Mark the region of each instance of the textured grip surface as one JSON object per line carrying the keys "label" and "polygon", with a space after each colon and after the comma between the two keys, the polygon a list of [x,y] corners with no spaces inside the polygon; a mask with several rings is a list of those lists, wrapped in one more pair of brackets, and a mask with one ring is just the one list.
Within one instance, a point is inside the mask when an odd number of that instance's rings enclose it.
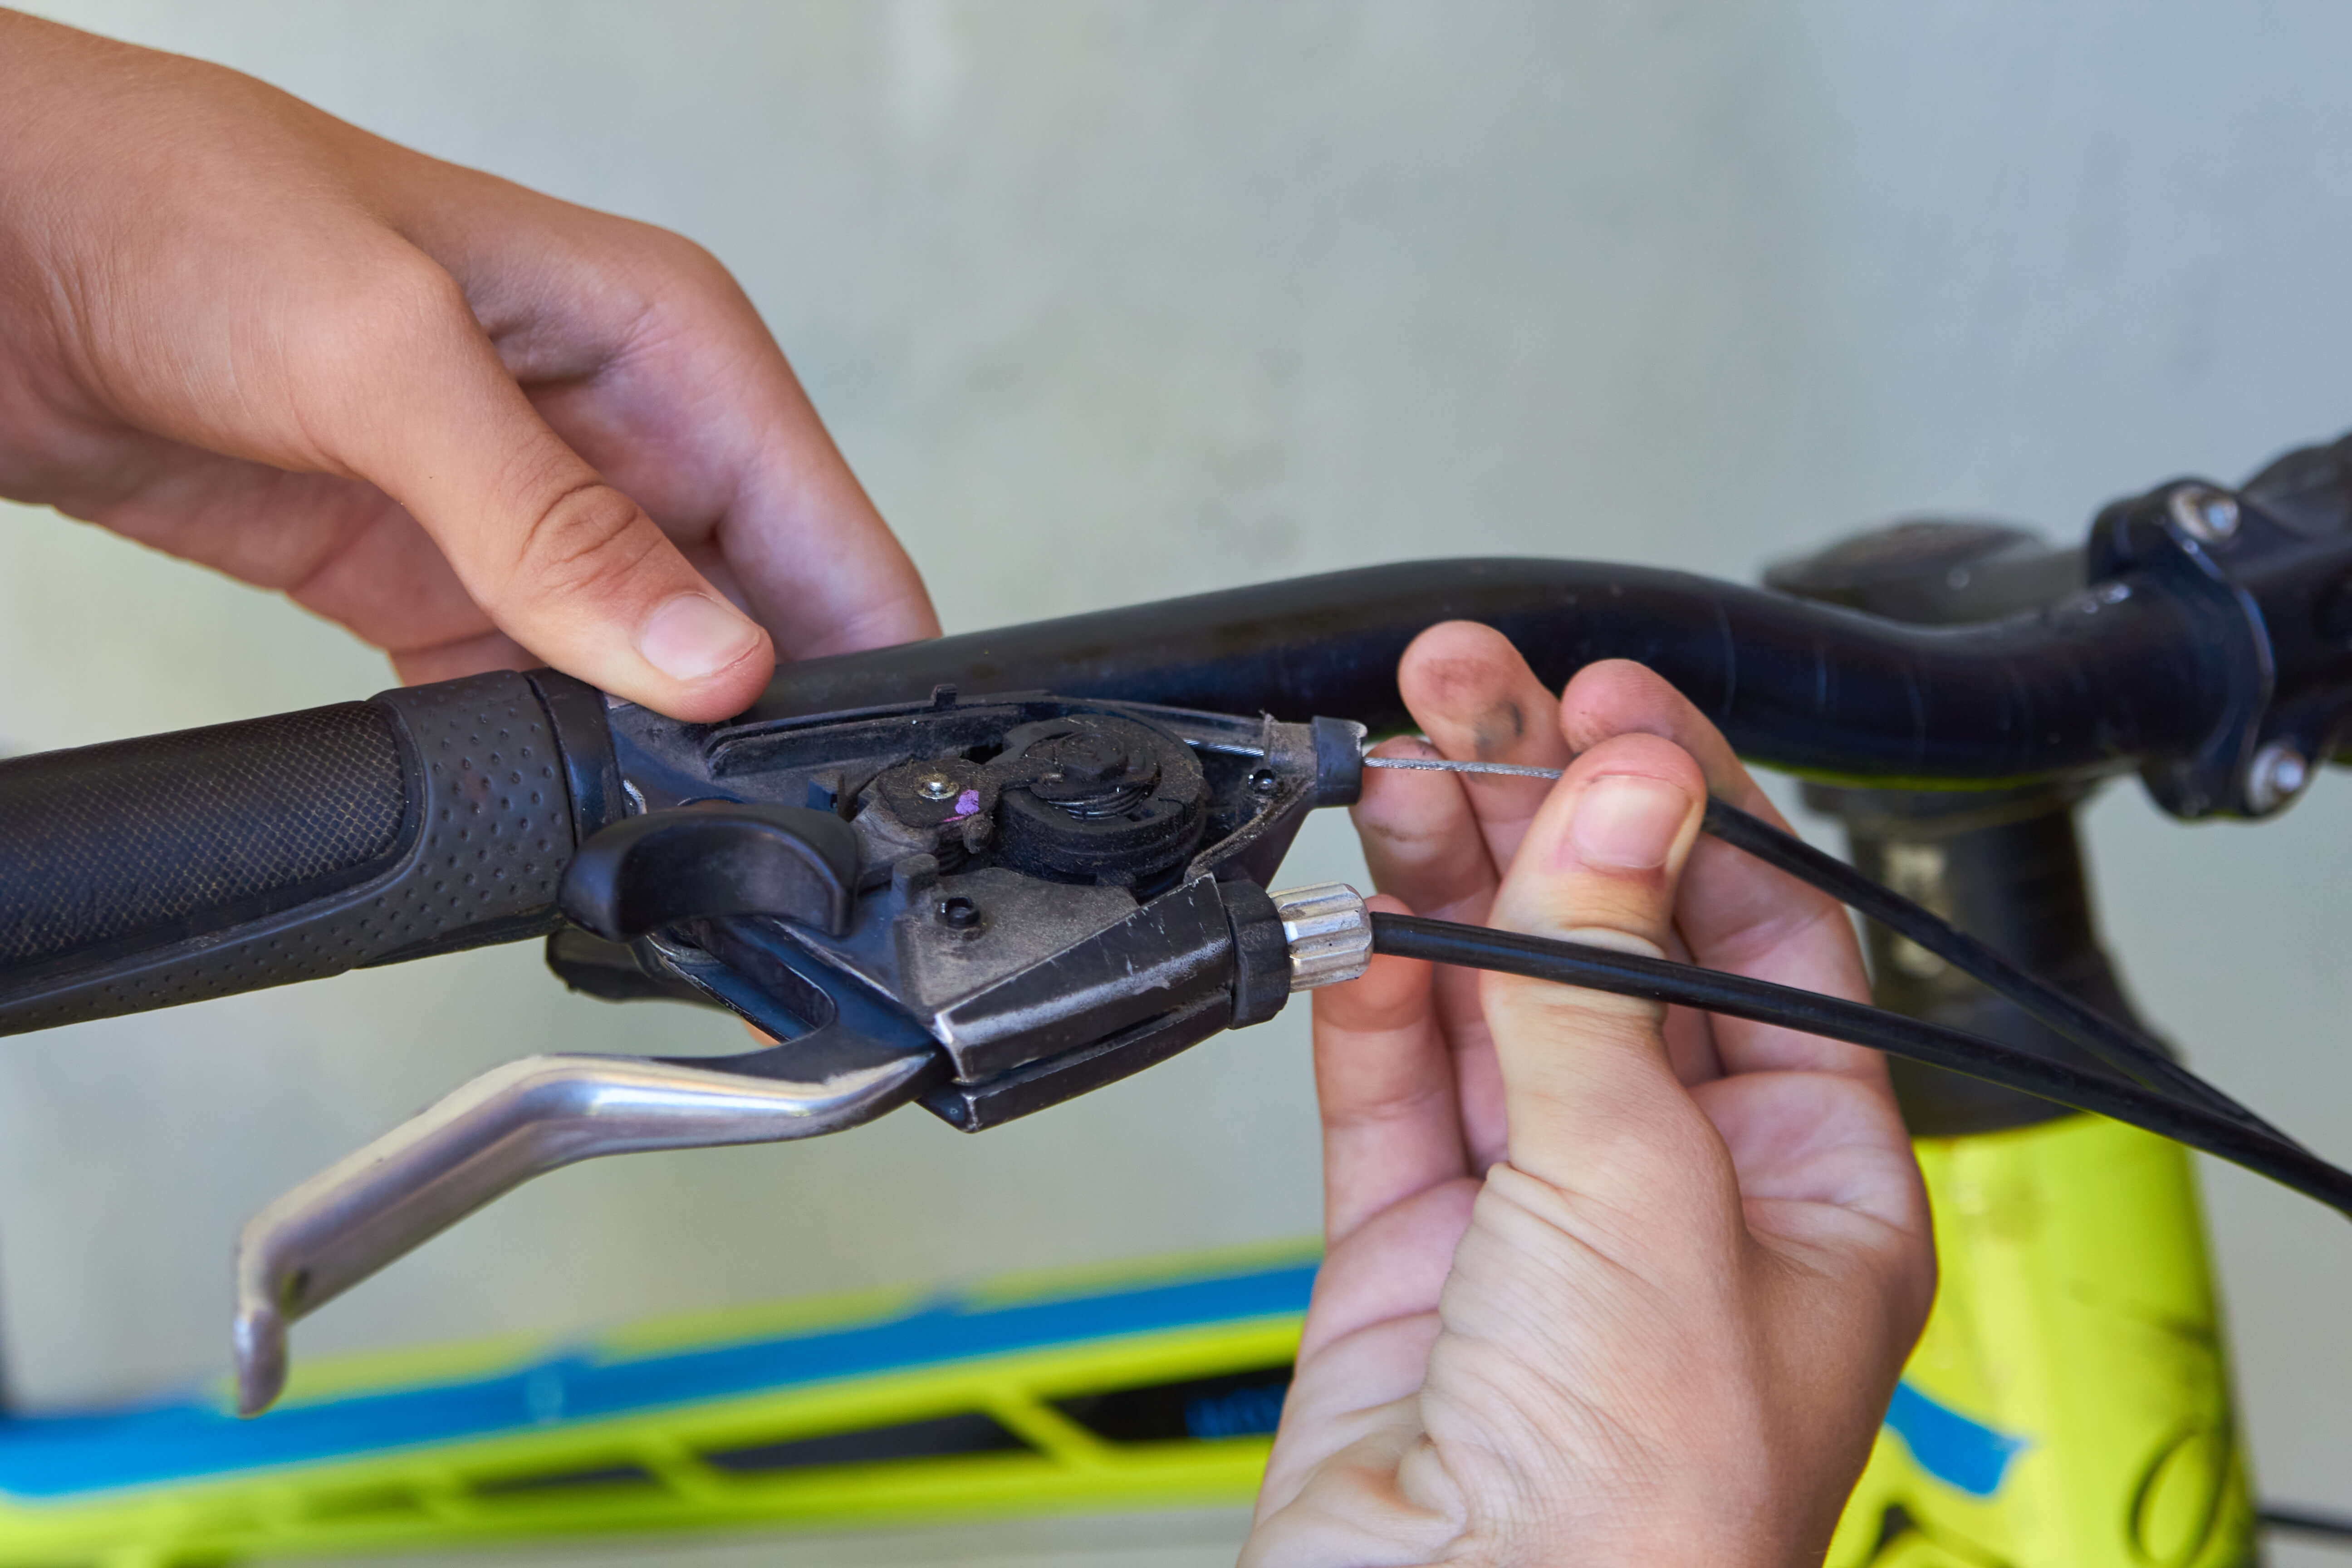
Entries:
{"label": "textured grip surface", "polygon": [[394,848],[402,830],[406,794],[402,759],[387,713],[367,703],[351,704],[0,763],[0,965],[14,966],[125,938],[197,934],[360,879]]}
{"label": "textured grip surface", "polygon": [[[0,764],[0,1034],[206,999],[470,945],[541,934],[553,927],[555,890],[574,843],[562,759],[540,697],[522,676],[502,673],[383,693],[370,702]],[[17,868],[38,868],[19,889]]]}

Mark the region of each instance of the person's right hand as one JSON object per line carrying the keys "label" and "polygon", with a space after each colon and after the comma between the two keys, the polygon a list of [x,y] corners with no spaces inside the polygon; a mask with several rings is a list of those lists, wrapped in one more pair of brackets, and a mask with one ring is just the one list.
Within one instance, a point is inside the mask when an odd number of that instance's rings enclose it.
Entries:
{"label": "person's right hand", "polygon": [[938,628],[918,575],[836,451],[750,302],[719,262],[677,235],[565,204],[383,142],[240,74],[0,11],[0,496],[42,503],[292,597],[389,651],[404,679],[431,679],[541,661],[682,719],[718,720],[747,707],[770,676],[776,648],[801,657],[932,636]]}
{"label": "person's right hand", "polygon": [[[1789,1568],[1819,1562],[1933,1296],[1934,1261],[1925,1194],[1880,1058],[1856,1046],[1578,989],[1381,957],[1360,980],[1316,993],[1316,1062],[1326,1142],[1327,1245],[1244,1568],[1350,1568],[1423,1563],[1647,1568]],[[1559,783],[1405,772],[1369,773],[1358,821],[1384,907],[1659,954],[1857,1000],[1867,995],[1853,931],[1837,903],[1697,831],[1706,795],[1777,818],[1717,731],[1654,673],[1623,662],[1587,668],[1556,701],[1498,633],[1459,623],[1426,632],[1405,655],[1399,686],[1442,755],[1568,769]]]}

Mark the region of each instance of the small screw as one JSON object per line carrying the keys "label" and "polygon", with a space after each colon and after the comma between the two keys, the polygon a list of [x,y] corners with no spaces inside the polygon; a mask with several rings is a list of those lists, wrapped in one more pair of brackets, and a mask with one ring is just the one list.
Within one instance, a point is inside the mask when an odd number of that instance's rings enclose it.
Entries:
{"label": "small screw", "polygon": [[2266,815],[2294,800],[2310,780],[2309,762],[2293,743],[2282,741],[2261,748],[2250,765],[2246,788],[2247,805],[2257,815]]}
{"label": "small screw", "polygon": [[957,782],[945,773],[932,773],[925,775],[917,782],[916,793],[926,800],[936,801],[948,799],[958,794]]}
{"label": "small screw", "polygon": [[954,930],[966,931],[975,928],[981,921],[981,909],[970,897],[956,895],[942,900],[938,906],[938,914],[942,923]]}
{"label": "small screw", "polygon": [[2207,543],[2223,542],[2234,535],[2240,525],[2240,509],[2235,498],[2205,486],[2189,485],[2173,490],[2168,507],[2178,526],[2195,539]]}
{"label": "small screw", "polygon": [[1253,791],[1259,795],[1271,795],[1277,789],[1279,782],[1277,774],[1271,769],[1261,769],[1253,774],[1250,781]]}

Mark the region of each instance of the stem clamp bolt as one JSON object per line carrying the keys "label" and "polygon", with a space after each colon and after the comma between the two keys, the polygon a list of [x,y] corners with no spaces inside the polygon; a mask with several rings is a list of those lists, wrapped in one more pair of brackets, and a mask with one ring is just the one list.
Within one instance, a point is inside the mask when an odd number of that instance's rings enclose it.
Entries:
{"label": "stem clamp bolt", "polygon": [[2309,762],[2292,742],[2278,740],[2260,749],[2249,765],[2245,793],[2248,807],[2257,816],[2267,815],[2291,803],[2309,783],[2311,773]]}
{"label": "stem clamp bolt", "polygon": [[2168,503],[2170,515],[2181,530],[2202,543],[2214,544],[2224,542],[2235,535],[2242,520],[2236,498],[2209,487],[2191,484],[2172,490]]}

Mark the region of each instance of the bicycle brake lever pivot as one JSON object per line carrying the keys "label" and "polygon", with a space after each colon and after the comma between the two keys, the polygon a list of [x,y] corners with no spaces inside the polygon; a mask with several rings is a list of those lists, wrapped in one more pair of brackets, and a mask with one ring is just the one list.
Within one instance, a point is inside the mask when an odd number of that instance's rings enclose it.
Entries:
{"label": "bicycle brake lever pivot", "polygon": [[574,988],[610,999],[680,996],[729,1010],[782,1043],[721,1058],[534,1056],[490,1071],[260,1211],[239,1238],[235,1352],[239,1411],[257,1415],[283,1390],[291,1323],[531,1176],[599,1155],[813,1137],[857,1125],[914,1100],[960,1129],[978,1131],[1118,1079],[1221,1031],[1273,1017],[1292,991],[1353,977],[1369,961],[1371,936],[1362,900],[1342,886],[1272,896],[1264,890],[1309,809],[1352,801],[1360,783],[1362,727],[1325,719],[1304,724],[1026,693],[965,703],[942,688],[928,703],[733,727],[688,727],[626,705],[610,711],[628,816],[590,837],[565,873],[561,901],[572,926],[550,940],[550,963]]}

